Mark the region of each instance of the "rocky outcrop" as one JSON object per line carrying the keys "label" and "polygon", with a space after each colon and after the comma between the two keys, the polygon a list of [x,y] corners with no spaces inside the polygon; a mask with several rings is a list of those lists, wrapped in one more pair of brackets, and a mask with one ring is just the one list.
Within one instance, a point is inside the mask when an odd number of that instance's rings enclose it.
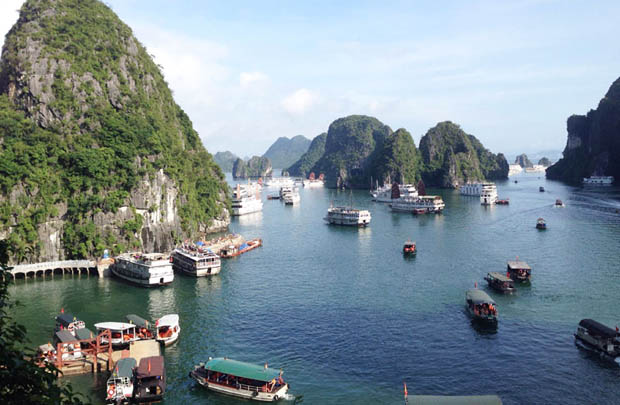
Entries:
{"label": "rocky outcrop", "polygon": [[524,154],[518,155],[515,160],[514,164],[518,164],[519,165],[523,168],[532,168],[533,164],[529,159],[525,153]]}
{"label": "rocky outcrop", "polygon": [[542,157],[544,158],[539,159],[538,164],[539,165],[546,167],[550,166],[551,164],[550,160],[546,157]]}
{"label": "rocky outcrop", "polygon": [[483,147],[479,140],[472,135],[466,134],[457,124],[447,121],[438,124],[432,128],[422,137],[419,147],[423,162],[422,177],[427,186],[436,187],[455,188],[462,184],[472,181],[478,181],[504,179],[508,177],[509,166],[503,154],[494,154]]}
{"label": "rocky outcrop", "polygon": [[546,174],[547,178],[567,181],[573,183],[578,183],[585,177],[593,175],[603,175],[614,176],[616,180],[620,179],[620,77],[611,86],[605,96],[599,103],[597,109],[592,110],[585,115],[573,115],[567,119],[567,130],[568,134],[566,146],[563,153],[563,158],[547,169]]}
{"label": "rocky outcrop", "polygon": [[283,169],[289,167],[299,159],[302,155],[308,151],[311,141],[302,135],[298,135],[290,139],[286,137],[281,137],[276,140],[263,155],[263,157],[269,158],[273,167]]}
{"label": "rocky outcrop", "polygon": [[305,178],[310,174],[311,170],[325,152],[325,145],[327,137],[327,133],[322,133],[313,139],[306,153],[303,154],[293,165],[288,168],[283,170],[283,173],[289,173],[286,175],[297,176]]}
{"label": "rocky outcrop", "polygon": [[381,153],[378,153],[373,164],[372,177],[381,184],[389,183],[393,181],[410,184],[415,184],[421,179],[421,159],[412,137],[407,130],[401,128],[386,137]]}
{"label": "rocky outcrop", "polygon": [[229,222],[229,196],[223,174],[204,147],[189,118],[175,102],[159,69],[128,27],[102,2],[95,0],[27,0],[22,6],[18,20],[6,37],[0,62],[0,158],[3,163],[0,172],[0,232],[12,245],[14,262],[97,257],[106,248],[115,253],[130,249],[168,251],[180,240],[225,227]]}
{"label": "rocky outcrop", "polygon": [[230,151],[226,151],[224,152],[217,152],[214,156],[214,160],[216,164],[220,167],[223,172],[232,172],[234,162],[239,158]]}
{"label": "rocky outcrop", "polygon": [[234,162],[232,174],[234,179],[239,179],[269,177],[272,175],[273,170],[270,159],[258,156],[254,156],[246,162],[239,158]]}

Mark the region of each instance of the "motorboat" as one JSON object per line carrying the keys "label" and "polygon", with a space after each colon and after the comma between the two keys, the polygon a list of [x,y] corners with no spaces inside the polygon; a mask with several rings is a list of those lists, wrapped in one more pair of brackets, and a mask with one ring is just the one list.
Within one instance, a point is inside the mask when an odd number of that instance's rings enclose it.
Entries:
{"label": "motorboat", "polygon": [[155,402],[163,399],[166,388],[166,376],[164,358],[163,356],[153,356],[142,358],[134,372],[134,392],[132,397],[134,402]]}
{"label": "motorboat", "polygon": [[602,358],[620,365],[620,334],[617,326],[615,330],[591,319],[582,319],[579,323],[575,337],[575,341],[576,345],[584,349],[598,353]]}
{"label": "motorboat", "polygon": [[508,275],[505,275],[498,272],[489,272],[485,278],[489,286],[490,287],[500,292],[505,293],[512,293],[515,291],[514,282]]}
{"label": "motorboat", "polygon": [[537,219],[536,228],[540,230],[546,230],[547,228],[547,226],[545,220],[541,217]]}
{"label": "motorboat", "polygon": [[85,328],[85,323],[76,317],[69,313],[64,313],[64,310],[62,310],[61,314],[56,317],[55,332],[62,330],[68,331],[70,333],[74,336],[76,336],[76,332],[77,330]]}
{"label": "motorboat", "polygon": [[137,315],[133,314],[129,314],[125,316],[129,323],[136,325],[137,329],[137,334],[138,340],[147,340],[155,338],[155,334],[153,330],[153,323]]}
{"label": "motorboat", "polygon": [[188,375],[202,386],[210,390],[227,395],[263,402],[274,402],[284,398],[288,391],[289,387],[282,377],[282,371],[271,368],[266,364],[262,366],[221,357],[219,358],[209,358],[208,362],[197,365]]}
{"label": "motorboat", "polygon": [[78,338],[73,335],[67,330],[60,330],[55,332],[53,340],[54,345],[54,349],[60,347],[60,351],[55,355],[61,357],[61,359],[66,361],[73,360],[78,360],[83,358],[83,354],[81,348]]}
{"label": "motorboat", "polygon": [[565,207],[565,204],[561,201],[563,200],[557,199],[554,205],[556,207]]}
{"label": "motorboat", "polygon": [[545,190],[546,189],[542,186],[539,187],[539,192],[544,192]]}
{"label": "motorboat", "polygon": [[[121,322],[101,322],[94,325],[97,331],[97,334],[100,334],[106,330],[110,330],[111,334],[110,344],[117,347],[130,345],[128,344],[139,339],[137,331],[138,327],[134,324]],[[101,343],[106,344],[108,343],[108,338],[104,336],[101,339]]]}
{"label": "motorboat", "polygon": [[222,258],[232,258],[247,252],[256,248],[262,246],[262,239],[256,238],[247,241],[238,246],[234,245],[230,245],[220,250],[220,254]]}
{"label": "motorboat", "polygon": [[497,205],[509,205],[510,202],[509,199],[498,199],[496,202]]}
{"label": "motorboat", "polygon": [[485,324],[493,325],[497,325],[498,321],[498,313],[496,304],[486,292],[485,292],[476,288],[475,289],[471,289],[466,292],[466,307],[468,312],[474,321],[478,321]]}
{"label": "motorboat", "polygon": [[165,346],[169,346],[178,340],[180,333],[181,329],[179,323],[179,316],[176,314],[170,314],[164,316],[156,321],[155,325],[156,331],[156,340],[161,343]]}
{"label": "motorboat", "polygon": [[115,404],[130,403],[134,390],[133,377],[133,371],[137,364],[136,359],[129,357],[119,359],[116,364],[109,379],[107,380],[106,387],[106,403]]}
{"label": "motorboat", "polygon": [[409,240],[404,244],[403,249],[403,254],[413,256],[417,254],[417,250],[416,243]]}
{"label": "motorboat", "polygon": [[527,283],[531,282],[531,268],[525,261],[521,261],[517,258],[516,260],[507,262],[507,271],[506,276],[512,280],[516,282]]}

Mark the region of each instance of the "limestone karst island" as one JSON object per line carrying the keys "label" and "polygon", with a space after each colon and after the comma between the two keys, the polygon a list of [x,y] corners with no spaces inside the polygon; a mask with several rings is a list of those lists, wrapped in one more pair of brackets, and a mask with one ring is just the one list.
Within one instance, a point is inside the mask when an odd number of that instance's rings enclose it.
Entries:
{"label": "limestone karst island", "polygon": [[283,404],[616,404],[620,395],[620,304],[617,250],[620,239],[620,62],[615,54],[620,4],[606,0],[595,6],[573,2],[467,3],[397,2],[171,2],[163,0],[5,0],[0,7],[0,404],[167,404],[276,402]]}

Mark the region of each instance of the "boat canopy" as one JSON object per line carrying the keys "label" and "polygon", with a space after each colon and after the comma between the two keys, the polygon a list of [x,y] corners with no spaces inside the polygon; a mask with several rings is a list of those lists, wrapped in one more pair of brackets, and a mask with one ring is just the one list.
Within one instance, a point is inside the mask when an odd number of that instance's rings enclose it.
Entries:
{"label": "boat canopy", "polygon": [[591,319],[584,319],[580,321],[579,326],[587,329],[590,335],[599,336],[605,338],[612,339],[610,338],[614,338],[619,334],[615,330],[604,325],[598,322]]}
{"label": "boat canopy", "polygon": [[66,327],[72,323],[78,321],[76,317],[71,314],[67,313],[62,313],[64,314],[61,314],[56,317],[56,321],[64,327]]}
{"label": "boat canopy", "polygon": [[152,356],[150,357],[142,358],[137,369],[136,374],[137,378],[144,378],[158,376],[162,376],[164,373],[164,360],[163,356]]}
{"label": "boat canopy", "polygon": [[526,262],[522,261],[508,261],[507,264],[509,269],[514,270],[524,269],[527,270],[531,270],[531,268]]}
{"label": "boat canopy", "polygon": [[66,330],[60,330],[55,333],[57,340],[62,343],[69,343],[77,341],[78,339],[69,332]]}
{"label": "boat canopy", "polygon": [[136,325],[127,323],[119,322],[101,322],[103,323],[98,323],[93,326],[99,330],[104,330],[108,329],[116,331],[123,331],[131,329],[135,329]]}
{"label": "boat canopy", "polygon": [[497,272],[491,272],[487,274],[490,277],[498,280],[504,282],[512,282],[514,281],[510,278],[501,273]]}
{"label": "boat canopy", "polygon": [[502,405],[502,402],[499,396],[495,395],[469,396],[446,396],[424,395],[410,395],[408,398],[410,404],[415,405]]}
{"label": "boat canopy", "polygon": [[130,323],[134,324],[139,327],[144,328],[149,328],[151,323],[151,322],[137,315],[133,314],[128,314],[130,315],[126,315],[126,318],[129,322]]}
{"label": "boat canopy", "polygon": [[170,314],[164,316],[158,320],[157,319],[156,325],[159,329],[159,327],[170,326],[175,326],[179,324],[179,316],[176,314]]}
{"label": "boat canopy", "polygon": [[466,294],[466,298],[467,300],[471,300],[475,305],[487,303],[488,304],[495,304],[495,303],[488,294],[481,290],[477,289],[469,289]]}
{"label": "boat canopy", "polygon": [[79,340],[84,340],[93,339],[94,337],[93,332],[91,331],[87,328],[82,328],[80,329],[75,330],[76,336]]}
{"label": "boat canopy", "polygon": [[263,382],[267,382],[271,381],[279,376],[281,371],[249,363],[223,358],[215,358],[208,361],[205,366],[205,369],[235,376]]}
{"label": "boat canopy", "polygon": [[137,363],[134,358],[129,357],[127,358],[123,358],[119,360],[116,364],[113,372],[111,378],[121,378],[126,377],[131,379],[133,371]]}

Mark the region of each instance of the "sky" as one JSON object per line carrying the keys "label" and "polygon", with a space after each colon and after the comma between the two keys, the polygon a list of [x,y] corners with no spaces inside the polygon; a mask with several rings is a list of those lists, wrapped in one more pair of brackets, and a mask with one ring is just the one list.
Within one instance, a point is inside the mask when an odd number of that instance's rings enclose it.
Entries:
{"label": "sky", "polygon": [[[332,121],[351,114],[372,115],[393,129],[406,128],[417,142],[436,123],[450,119],[475,136],[491,151],[511,154],[563,149],[566,143],[566,119],[573,114],[584,114],[594,108],[620,74],[619,23],[620,1],[527,0],[499,1],[293,1],[109,0],[105,1],[133,31],[161,67],[178,104],[188,113],[209,152],[229,150],[240,156],[262,155],[278,137],[301,135],[311,138],[327,130]],[[0,0],[0,32],[6,33],[16,20],[22,0]]]}

